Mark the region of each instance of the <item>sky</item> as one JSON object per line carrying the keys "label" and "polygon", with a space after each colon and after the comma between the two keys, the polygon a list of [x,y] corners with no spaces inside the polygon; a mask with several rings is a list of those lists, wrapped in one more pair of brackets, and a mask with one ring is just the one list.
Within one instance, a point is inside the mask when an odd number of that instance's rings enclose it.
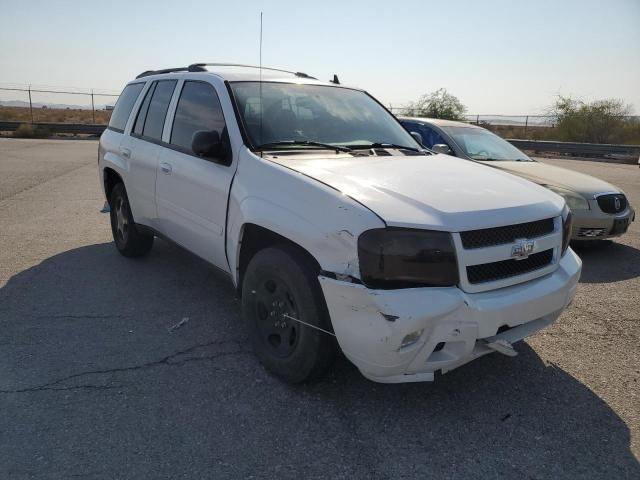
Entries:
{"label": "sky", "polygon": [[445,88],[466,104],[469,114],[544,114],[557,95],[570,95],[587,101],[602,98],[619,98],[632,105],[636,114],[640,114],[640,0],[493,0],[299,1],[234,0],[154,1],[31,0],[27,2],[0,0],[0,86],[33,84],[54,87],[77,87],[116,91],[143,70],[181,66],[203,61],[259,64],[260,11],[264,12],[263,37],[263,65],[300,71],[327,80],[337,73],[342,83],[364,88],[387,105],[400,106],[438,88]]}

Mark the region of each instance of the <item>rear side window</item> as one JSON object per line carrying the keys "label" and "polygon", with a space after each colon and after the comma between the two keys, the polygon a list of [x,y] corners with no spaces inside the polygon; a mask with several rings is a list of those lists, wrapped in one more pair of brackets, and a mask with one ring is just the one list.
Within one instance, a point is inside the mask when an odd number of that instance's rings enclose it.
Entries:
{"label": "rear side window", "polygon": [[217,130],[222,138],[225,134],[225,122],[219,98],[213,86],[205,82],[187,81],[184,85],[177,105],[172,130],[170,143],[186,151],[191,152],[192,139],[195,132],[202,130]]}
{"label": "rear side window", "polygon": [[164,122],[171,98],[177,82],[176,80],[165,80],[155,82],[148,91],[142,104],[137,117],[133,132],[137,135],[154,140],[161,140]]}
{"label": "rear side window", "polygon": [[126,86],[118,99],[111,116],[109,126],[111,128],[118,131],[123,132],[134,105],[145,83],[134,83]]}
{"label": "rear side window", "polygon": [[139,109],[133,129],[133,132],[135,135],[142,136],[143,132],[145,119],[147,114],[152,95],[156,85],[155,81],[147,91],[144,99]]}

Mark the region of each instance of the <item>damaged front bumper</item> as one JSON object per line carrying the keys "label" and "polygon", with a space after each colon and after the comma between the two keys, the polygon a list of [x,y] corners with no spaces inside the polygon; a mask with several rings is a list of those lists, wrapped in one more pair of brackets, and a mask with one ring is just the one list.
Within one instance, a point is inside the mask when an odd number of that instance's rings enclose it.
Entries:
{"label": "damaged front bumper", "polygon": [[538,279],[497,290],[479,293],[466,293],[456,287],[438,288],[419,288],[395,290],[371,290],[360,284],[333,279],[326,276],[319,277],[337,339],[345,355],[355,364],[365,377],[378,382],[395,383],[433,380],[435,371],[446,372],[493,351],[509,354],[510,345],[538,331],[553,322],[573,299],[581,271],[581,261],[570,248],[554,272]]}

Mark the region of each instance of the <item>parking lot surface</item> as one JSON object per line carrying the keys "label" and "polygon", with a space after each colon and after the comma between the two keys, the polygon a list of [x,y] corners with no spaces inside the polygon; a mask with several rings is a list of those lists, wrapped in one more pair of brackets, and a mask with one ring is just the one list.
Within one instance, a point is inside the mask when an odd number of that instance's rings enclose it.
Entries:
{"label": "parking lot surface", "polygon": [[[177,247],[158,240],[148,258],[133,261],[120,256],[112,244],[107,215],[99,213],[103,201],[96,176],[96,141],[28,140],[0,139],[0,478],[528,478],[640,478],[640,222],[634,223],[627,235],[606,247],[578,249],[585,266],[575,302],[553,326],[517,346],[521,354],[513,359],[495,353],[443,376],[434,383],[383,385],[366,380],[343,358],[327,378],[313,385],[290,387],[267,374],[251,353],[235,293],[229,281],[204,262]],[[640,208],[640,170],[636,166],[547,158],[543,161],[601,177],[625,189],[632,204]]]}

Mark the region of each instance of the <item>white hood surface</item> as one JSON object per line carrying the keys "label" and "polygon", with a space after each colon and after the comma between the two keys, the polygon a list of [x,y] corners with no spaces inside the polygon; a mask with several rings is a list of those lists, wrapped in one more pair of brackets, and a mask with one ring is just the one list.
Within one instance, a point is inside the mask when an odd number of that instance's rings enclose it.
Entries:
{"label": "white hood surface", "polygon": [[505,161],[494,161],[492,162],[482,162],[486,165],[518,175],[528,179],[536,183],[561,187],[578,193],[588,198],[594,198],[596,194],[619,192],[621,190],[606,182],[595,177],[559,167],[535,161],[531,162]]}
{"label": "white hood surface", "polygon": [[347,153],[321,157],[317,155],[275,155],[268,158],[273,161],[317,180],[334,188],[369,208],[391,226],[423,228],[451,231],[461,231],[527,222],[557,216],[561,213],[564,203],[562,198],[546,189],[521,178],[475,163],[445,155],[407,156],[400,154],[392,156],[353,156]]}

